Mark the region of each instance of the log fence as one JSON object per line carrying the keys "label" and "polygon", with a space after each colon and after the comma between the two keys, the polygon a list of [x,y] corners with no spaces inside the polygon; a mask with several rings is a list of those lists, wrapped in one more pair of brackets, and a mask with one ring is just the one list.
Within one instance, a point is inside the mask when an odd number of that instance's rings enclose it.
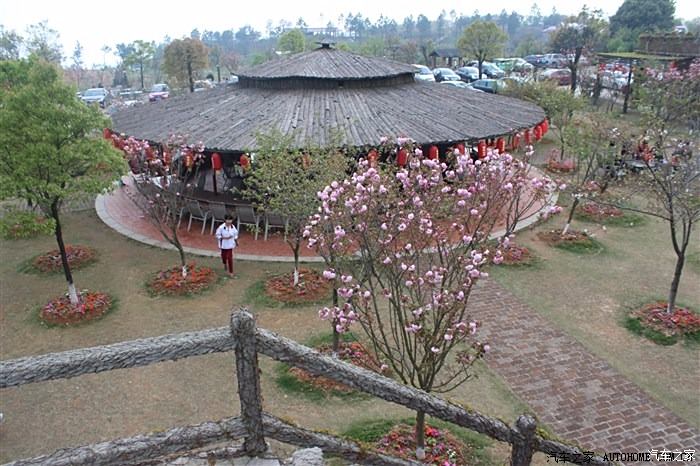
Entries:
{"label": "log fence", "polygon": [[301,447],[320,447],[325,453],[367,465],[416,466],[421,463],[388,456],[346,439],[292,425],[263,411],[258,362],[259,353],[305,370],[313,374],[326,377],[368,394],[430,415],[512,445],[511,464],[515,466],[530,465],[533,453],[538,451],[577,464],[599,466],[611,464],[599,456],[542,436],[538,433],[535,419],[527,415],[520,416],[512,427],[499,420],[483,415],[383,376],[319,353],[312,349],[256,326],[253,316],[244,309],[232,312],[230,327],[168,335],[38,356],[0,361],[0,389],[49,380],[75,377],[79,375],[133,367],[213,353],[235,352],[237,381],[242,415],[236,417],[84,446],[59,450],[52,454],[12,462],[7,465],[110,465],[141,464],[170,455],[180,454],[233,440],[244,440],[241,448],[225,450],[227,456],[262,456],[267,450],[266,437]]}

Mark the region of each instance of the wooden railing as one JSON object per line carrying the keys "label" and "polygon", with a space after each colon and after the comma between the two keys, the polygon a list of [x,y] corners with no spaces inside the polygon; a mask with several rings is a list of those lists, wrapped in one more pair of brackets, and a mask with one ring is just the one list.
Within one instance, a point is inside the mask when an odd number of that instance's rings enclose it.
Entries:
{"label": "wooden railing", "polygon": [[383,376],[328,356],[256,326],[253,316],[244,309],[232,313],[230,327],[176,334],[5,361],[0,362],[0,389],[43,381],[74,377],[79,375],[140,366],[212,353],[234,351],[241,410],[241,416],[143,435],[57,451],[52,454],[13,462],[9,465],[113,465],[136,464],[169,455],[179,454],[226,441],[245,439],[241,448],[216,450],[226,457],[261,455],[267,451],[266,437],[301,447],[320,447],[326,454],[339,456],[354,462],[371,465],[404,466],[421,464],[370,451],[364,446],[348,440],[294,426],[263,411],[258,362],[258,353],[303,369],[313,374],[326,377],[358,390],[464,427],[512,445],[511,464],[515,466],[529,465],[534,452],[539,451],[577,464],[608,465],[602,458],[538,435],[534,418],[527,415],[520,416],[513,426],[444,400],[417,389],[403,385]]}

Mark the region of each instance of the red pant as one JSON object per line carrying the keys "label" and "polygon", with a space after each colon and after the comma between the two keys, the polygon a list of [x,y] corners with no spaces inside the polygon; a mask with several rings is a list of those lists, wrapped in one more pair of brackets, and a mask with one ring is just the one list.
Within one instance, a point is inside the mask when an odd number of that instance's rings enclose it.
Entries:
{"label": "red pant", "polygon": [[229,273],[233,273],[233,249],[221,249],[221,255],[222,261],[225,267],[225,269],[227,269]]}

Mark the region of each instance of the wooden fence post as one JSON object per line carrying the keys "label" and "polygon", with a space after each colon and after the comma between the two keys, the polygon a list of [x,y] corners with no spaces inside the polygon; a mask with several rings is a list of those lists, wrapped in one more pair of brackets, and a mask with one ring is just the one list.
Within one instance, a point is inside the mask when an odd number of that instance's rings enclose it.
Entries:
{"label": "wooden fence post", "polygon": [[267,451],[267,446],[263,434],[262,407],[262,400],[256,343],[256,326],[253,316],[244,309],[232,312],[231,321],[231,331],[234,341],[238,389],[241,409],[241,417],[247,431],[247,436],[242,447],[248,456],[259,456]]}
{"label": "wooden fence post", "polygon": [[534,450],[534,440],[536,428],[536,421],[532,416],[526,415],[521,415],[518,418],[513,429],[518,434],[513,440],[511,458],[511,466],[530,466]]}

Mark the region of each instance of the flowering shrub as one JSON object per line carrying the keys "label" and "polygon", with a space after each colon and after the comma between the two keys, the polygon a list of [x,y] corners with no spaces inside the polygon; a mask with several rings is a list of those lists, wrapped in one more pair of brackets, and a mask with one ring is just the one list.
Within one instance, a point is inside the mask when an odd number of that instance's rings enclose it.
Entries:
{"label": "flowering shrub", "polygon": [[210,267],[197,267],[195,263],[189,263],[187,266],[188,273],[184,278],[181,266],[177,266],[164,271],[159,272],[147,283],[147,287],[152,294],[157,295],[163,295],[176,296],[197,294],[209,288],[218,279],[216,274]]}
{"label": "flowering shrub", "polygon": [[526,265],[532,263],[534,258],[531,252],[527,247],[511,244],[507,247],[503,248],[502,252],[503,258],[502,264],[507,265]]}
{"label": "flowering shrub", "polygon": [[[427,465],[436,466],[461,466],[469,464],[465,457],[466,446],[448,431],[439,429],[426,425],[424,430],[426,443],[425,457],[421,462]],[[415,428],[406,424],[400,424],[394,428],[386,435],[377,442],[377,449],[386,454],[410,460],[416,460],[415,449]]]}
{"label": "flowering shrub", "polygon": [[42,234],[49,234],[54,231],[55,223],[52,219],[48,219],[42,215],[38,215],[33,212],[12,210],[5,213],[0,220],[0,235],[5,239],[21,239],[32,238]]}
{"label": "flowering shrub", "polygon": [[668,336],[681,336],[690,334],[700,332],[700,315],[686,308],[676,307],[671,313],[667,312],[668,303],[664,302],[657,302],[648,304],[639,309],[632,312],[630,316],[638,320],[643,326]]}
{"label": "flowering shrub", "polygon": [[97,292],[90,292],[83,290],[79,295],[79,302],[77,305],[71,304],[69,297],[65,296],[50,301],[40,310],[40,318],[45,322],[52,325],[69,325],[91,320],[100,317],[110,310],[113,303],[112,299],[108,294]]}
{"label": "flowering shrub", "polygon": [[[95,249],[86,246],[78,245],[68,245],[65,247],[68,262],[71,269],[78,269],[94,262],[98,259]],[[44,254],[38,256],[33,260],[32,264],[34,268],[43,273],[51,273],[63,270],[60,252],[56,249]]]}

